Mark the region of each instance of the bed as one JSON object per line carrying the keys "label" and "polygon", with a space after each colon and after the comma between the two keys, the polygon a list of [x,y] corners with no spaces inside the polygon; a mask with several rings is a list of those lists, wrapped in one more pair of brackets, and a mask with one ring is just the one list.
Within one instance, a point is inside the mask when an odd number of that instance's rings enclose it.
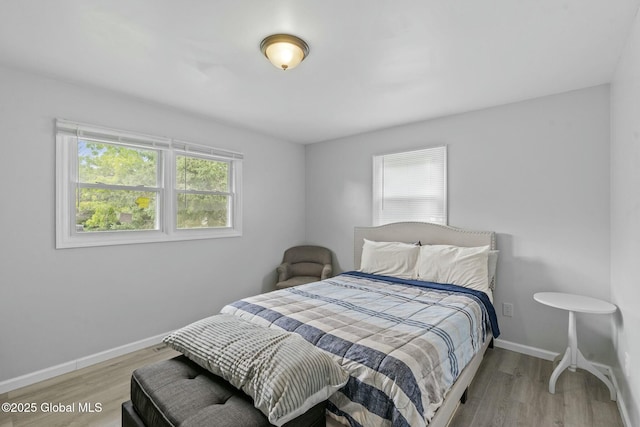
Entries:
{"label": "bed", "polygon": [[[495,281],[496,242],[494,233],[468,230],[426,223],[396,223],[377,227],[356,227],[354,235],[354,267],[356,271],[347,272],[326,280],[255,296],[231,303],[222,309],[222,313],[235,316],[260,326],[296,333],[332,357],[350,375],[347,384],[330,397],[327,405],[328,425],[372,426],[379,425],[445,427],[472,380],[493,337],[497,337],[499,331],[491,297]],[[376,252],[384,242],[392,242],[411,253],[428,251],[449,245],[466,253],[482,247],[482,255],[492,253],[493,269],[488,255],[484,260],[486,268],[476,274],[485,275],[486,291],[411,277],[372,273],[366,270],[389,259],[388,253]],[[423,262],[425,278],[433,272],[431,267]],[[444,274],[441,267],[436,274]]]}
{"label": "bed", "polygon": [[168,361],[169,366],[150,366],[132,377],[132,401],[123,404],[123,425],[148,426],[165,419],[172,426],[180,420],[189,420],[189,426],[209,425],[213,416],[219,425],[271,425],[288,427],[314,425],[446,427],[473,378],[492,339],[500,334],[492,301],[497,257],[495,234],[426,223],[397,223],[377,227],[357,227],[354,236],[354,270],[320,281],[258,295],[230,303],[217,314],[186,326],[166,336],[163,341],[186,356]]}

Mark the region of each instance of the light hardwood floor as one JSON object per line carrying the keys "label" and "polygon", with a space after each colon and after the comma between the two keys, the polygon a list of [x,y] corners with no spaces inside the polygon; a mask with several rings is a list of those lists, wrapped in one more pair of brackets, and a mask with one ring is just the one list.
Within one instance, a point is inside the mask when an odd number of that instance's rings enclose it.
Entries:
{"label": "light hardwood floor", "polygon": [[[548,393],[547,386],[552,370],[551,362],[501,349],[489,349],[475,379],[470,388],[467,403],[460,405],[449,427],[615,427],[623,425],[615,402],[610,401],[606,387],[591,375],[583,371],[563,373],[558,381],[555,396]],[[0,395],[0,403],[36,403],[37,412],[20,414],[0,412],[0,427],[44,426],[48,427],[77,426],[115,427],[120,425],[120,404],[129,398],[129,384],[131,372],[139,366],[174,357],[177,353],[163,346],[155,346],[96,365]],[[41,410],[42,404],[75,404],[72,413],[46,413]],[[100,412],[80,413],[79,403],[90,403],[95,410],[97,402],[103,407]]]}
{"label": "light hardwood floor", "polygon": [[553,370],[552,362],[502,349],[488,349],[484,359],[469,389],[467,402],[459,407],[448,427],[492,426],[496,427],[624,427],[616,402],[610,401],[608,388],[594,376],[583,370],[563,372],[556,383],[556,394],[548,393],[548,382]]}
{"label": "light hardwood floor", "polygon": [[[163,345],[158,345],[132,353],[10,392],[0,395],[0,403],[35,403],[37,408],[36,413],[10,413],[0,412],[0,427],[36,426],[51,427],[82,427],[86,426],[105,427],[119,427],[121,423],[121,412],[120,405],[129,398],[131,373],[138,367],[162,360],[171,358],[179,354]],[[76,403],[73,412],[44,412],[41,406],[51,404],[69,405]],[[79,403],[91,403],[93,410],[98,402],[103,409],[99,412],[80,412]]]}

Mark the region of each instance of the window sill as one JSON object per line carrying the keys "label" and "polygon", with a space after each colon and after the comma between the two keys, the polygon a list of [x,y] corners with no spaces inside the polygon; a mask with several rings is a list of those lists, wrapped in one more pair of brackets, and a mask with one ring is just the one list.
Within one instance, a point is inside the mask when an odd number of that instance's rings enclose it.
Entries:
{"label": "window sill", "polygon": [[242,231],[237,229],[229,228],[222,228],[220,229],[206,229],[180,230],[170,233],[155,231],[142,232],[138,231],[126,232],[106,232],[96,235],[95,233],[70,236],[57,236],[56,245],[56,249],[108,246],[164,242],[198,240],[237,237],[242,237]]}

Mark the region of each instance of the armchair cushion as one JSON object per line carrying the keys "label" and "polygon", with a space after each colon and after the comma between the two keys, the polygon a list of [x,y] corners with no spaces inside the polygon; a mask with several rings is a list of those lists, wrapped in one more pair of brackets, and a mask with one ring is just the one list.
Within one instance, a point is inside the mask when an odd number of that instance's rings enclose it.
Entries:
{"label": "armchair cushion", "polygon": [[282,289],[301,285],[318,281],[321,279],[319,277],[309,276],[296,276],[287,280],[279,282],[275,285],[277,289]]}
{"label": "armchair cushion", "polygon": [[300,263],[291,264],[291,276],[308,276],[321,277],[322,271],[324,266],[323,264],[308,262],[298,262]]}

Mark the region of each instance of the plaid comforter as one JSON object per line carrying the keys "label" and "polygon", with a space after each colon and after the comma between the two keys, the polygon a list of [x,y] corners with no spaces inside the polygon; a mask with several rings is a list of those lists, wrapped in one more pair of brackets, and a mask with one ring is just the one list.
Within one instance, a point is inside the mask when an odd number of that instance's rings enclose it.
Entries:
{"label": "plaid comforter", "polygon": [[328,353],[351,374],[348,383],[330,398],[328,408],[332,417],[350,426],[426,426],[442,402],[446,393],[462,370],[482,346],[489,330],[497,337],[498,332],[494,308],[484,293],[454,286],[402,280],[353,272],[322,281],[247,298],[225,306],[221,312],[236,315],[255,323],[297,333],[319,348]]}

